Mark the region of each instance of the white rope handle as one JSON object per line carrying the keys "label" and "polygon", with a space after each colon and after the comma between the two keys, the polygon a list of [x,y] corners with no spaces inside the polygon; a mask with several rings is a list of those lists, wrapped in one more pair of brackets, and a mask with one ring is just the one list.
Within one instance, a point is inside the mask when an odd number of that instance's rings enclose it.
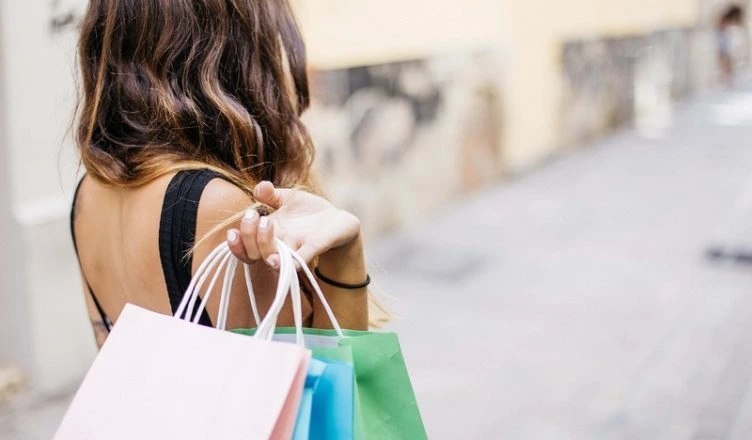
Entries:
{"label": "white rope handle", "polygon": [[[289,279],[284,279],[290,282],[293,289],[297,289],[297,293],[291,292],[293,300],[297,296],[299,297],[300,286],[297,271],[294,264],[296,261],[305,274],[314,289],[326,312],[338,337],[343,338],[345,337],[344,333],[341,328],[317,281],[304,259],[281,240],[276,239],[276,244],[281,263],[280,266],[280,283],[281,285],[283,271],[289,266],[292,273]],[[275,296],[275,301],[267,315],[264,319],[263,326],[259,325],[259,329],[263,330],[261,338],[270,337],[276,326],[277,317],[281,311],[285,297]],[[296,322],[296,332],[302,325],[297,324],[297,317],[302,321],[302,311],[298,312],[294,311]],[[286,292],[278,290],[277,295],[282,295],[286,296]]]}
{"label": "white rope handle", "polygon": [[225,272],[223,285],[220,300],[220,306],[218,314],[218,318],[217,328],[221,330],[226,330],[229,311],[229,306],[232,290],[232,284],[239,260],[235,258],[232,258]]}
{"label": "white rope handle", "polygon": [[[279,240],[276,244],[281,263],[280,268],[280,276],[274,302],[268,316],[278,317],[284,305],[284,301],[289,293],[291,295],[297,340],[301,346],[304,342],[302,328],[302,306],[299,281],[290,249]],[[230,291],[233,283],[227,282],[234,273],[235,267],[228,267],[222,293],[221,303],[225,304],[220,311],[217,328],[226,329],[226,317],[228,309]],[[256,334],[263,339],[271,339],[276,328],[277,318],[268,320],[264,323],[259,317],[257,322],[258,328]],[[254,316],[258,318],[258,312],[249,269],[246,264],[245,271],[245,279]]]}
{"label": "white rope handle", "polygon": [[[293,316],[296,333],[296,343],[301,346],[305,347],[305,341],[302,328],[303,328],[302,319],[302,304],[300,283],[294,263],[289,265],[290,277],[290,293],[293,312]],[[292,256],[288,253],[287,257],[292,260]],[[287,252],[289,248],[284,251]]]}
{"label": "white rope handle", "polygon": [[[195,275],[193,276],[177,310],[173,316],[180,318],[184,315],[190,302],[190,310],[193,311],[197,295],[204,283],[206,279],[217,264],[225,254],[229,253],[229,247],[225,242],[212,251],[202,263],[196,271]],[[191,316],[186,316],[185,319],[190,320]]]}
{"label": "white rope handle", "polygon": [[317,295],[327,314],[333,327],[336,332],[338,337],[344,338],[345,336],[336,317],[326,299],[315,277],[303,258],[295,252],[291,250],[292,257],[298,262]]}
{"label": "white rope handle", "polygon": [[280,246],[278,242],[276,247],[280,258],[279,279],[274,299],[270,308],[266,316],[258,326],[256,332],[255,336],[261,339],[270,340],[274,331],[278,317],[284,305],[284,302],[290,290],[292,279],[289,267],[293,259],[286,258],[285,247]]}
{"label": "white rope handle", "polygon": [[244,277],[246,285],[248,295],[255,321],[255,325],[257,326],[260,324],[261,320],[259,313],[252,281],[250,269],[250,265],[244,262]]}
{"label": "white rope handle", "polygon": [[[225,266],[234,256],[230,253],[226,253],[222,259],[214,274],[203,298],[192,320],[193,324],[198,324],[202,314],[205,309],[208,302],[212,295],[217,281]],[[194,300],[199,297],[197,291],[193,299]],[[221,319],[221,314],[217,320]]]}
{"label": "white rope handle", "polygon": [[[344,334],[315,277],[303,258],[280,239],[275,239],[275,244],[280,260],[279,277],[274,299],[268,313],[262,320],[259,313],[252,281],[249,265],[244,263],[244,276],[250,303],[257,326],[255,337],[270,340],[273,336],[279,315],[287,298],[290,294],[293,310],[294,323],[296,330],[296,340],[299,345],[304,345],[302,326],[302,303],[300,282],[295,265],[296,261],[309,281],[326,312],[338,337],[343,338]],[[221,330],[226,329],[234,275],[240,262],[232,254],[227,243],[223,242],[209,254],[196,271],[174,316],[197,324],[211,296],[220,274],[224,271],[224,278],[220,295],[220,304],[216,327]],[[197,309],[195,307],[203,287],[213,272],[208,288]]]}

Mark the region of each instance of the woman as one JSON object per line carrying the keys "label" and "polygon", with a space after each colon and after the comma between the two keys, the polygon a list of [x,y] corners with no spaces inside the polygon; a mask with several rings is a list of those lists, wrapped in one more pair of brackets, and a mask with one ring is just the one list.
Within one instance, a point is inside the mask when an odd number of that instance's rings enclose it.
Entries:
{"label": "woman", "polygon": [[[167,314],[173,313],[199,263],[225,239],[236,256],[251,265],[259,306],[263,313],[272,302],[279,262],[273,243],[274,236],[282,238],[315,266],[324,293],[344,328],[364,329],[368,326],[367,277],[358,218],[337,208],[320,196],[311,173],[313,145],[300,117],[309,104],[304,43],[287,0],[91,0],[82,25],[79,50],[82,88],[77,124],[77,140],[86,174],[78,188],[71,215],[72,231],[80,262],[89,312],[100,347],[126,302]],[[228,320],[229,328],[256,326],[246,295],[233,295]],[[317,299],[308,294],[304,312],[307,326],[325,328],[331,326]],[[200,323],[211,326],[216,320],[219,295],[214,294]],[[280,317],[280,326],[293,324],[289,306]],[[235,278],[235,291],[246,288],[241,276]],[[257,208],[263,204],[271,214]]]}

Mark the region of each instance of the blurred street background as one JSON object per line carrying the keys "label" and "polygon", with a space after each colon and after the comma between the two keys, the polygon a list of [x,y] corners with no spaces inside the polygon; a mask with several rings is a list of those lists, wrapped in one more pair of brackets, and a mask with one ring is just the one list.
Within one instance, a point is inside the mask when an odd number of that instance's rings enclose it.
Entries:
{"label": "blurred street background", "polygon": [[[333,201],[362,218],[379,291],[395,317],[389,328],[398,331],[431,439],[752,439],[752,219],[752,78],[747,67],[750,50],[748,4],[717,0],[580,0],[574,1],[300,0],[295,2],[309,48],[314,105],[305,117],[317,145],[317,169]],[[95,354],[68,229],[68,205],[78,169],[68,129],[75,100],[75,38],[84,0],[0,0],[0,240],[0,432],[0,439],[49,439]],[[735,5],[745,12],[739,22],[721,19]]]}

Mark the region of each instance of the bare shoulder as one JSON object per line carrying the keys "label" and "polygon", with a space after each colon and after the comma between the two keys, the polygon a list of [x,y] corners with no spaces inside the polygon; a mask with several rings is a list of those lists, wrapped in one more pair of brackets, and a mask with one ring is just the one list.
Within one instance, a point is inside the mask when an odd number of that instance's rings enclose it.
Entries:
{"label": "bare shoulder", "polygon": [[196,233],[197,246],[195,251],[200,260],[225,239],[227,231],[231,228],[237,228],[242,214],[252,203],[252,198],[245,191],[225,180],[220,178],[215,178],[209,182],[202,193],[197,214]]}
{"label": "bare shoulder", "polygon": [[211,223],[222,222],[245,210],[251,205],[252,201],[251,197],[246,192],[229,182],[221,178],[215,178],[208,183],[201,196],[198,213],[198,223]]}

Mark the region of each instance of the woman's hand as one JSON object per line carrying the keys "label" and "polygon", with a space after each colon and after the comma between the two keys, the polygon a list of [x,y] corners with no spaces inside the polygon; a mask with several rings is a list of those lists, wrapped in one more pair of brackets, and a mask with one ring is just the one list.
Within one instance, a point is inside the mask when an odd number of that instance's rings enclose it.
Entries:
{"label": "woman's hand", "polygon": [[241,222],[239,230],[231,228],[227,238],[230,249],[235,256],[246,263],[262,260],[275,269],[279,268],[279,259],[274,241],[275,236],[283,240],[307,262],[329,251],[345,248],[354,243],[360,244],[360,222],[354,215],[339,209],[322,197],[300,190],[275,188],[271,182],[261,182],[256,187],[254,193],[256,200],[275,209],[274,213],[263,217],[254,209],[249,209]]}

